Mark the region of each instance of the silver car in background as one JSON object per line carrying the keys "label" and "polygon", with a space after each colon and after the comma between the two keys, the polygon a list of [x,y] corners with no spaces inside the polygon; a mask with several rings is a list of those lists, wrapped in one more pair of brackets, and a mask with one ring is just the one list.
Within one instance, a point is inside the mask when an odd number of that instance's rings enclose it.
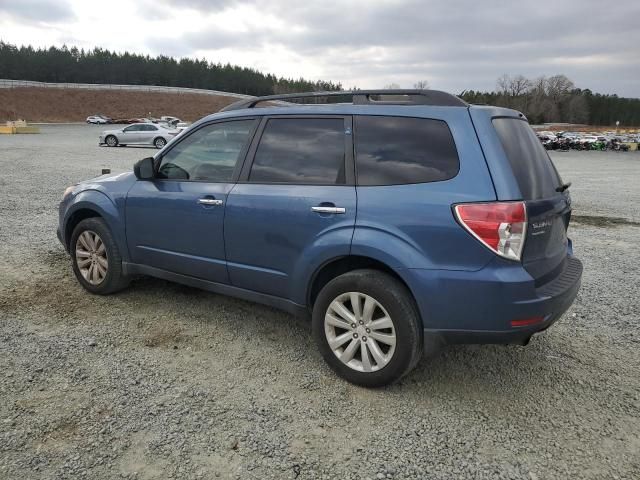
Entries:
{"label": "silver car in background", "polygon": [[151,123],[135,123],[119,129],[109,130],[103,131],[99,137],[99,144],[114,147],[119,145],[123,146],[130,145],[147,145],[154,146],[159,149],[163,148],[169,141],[179,133],[178,130]]}

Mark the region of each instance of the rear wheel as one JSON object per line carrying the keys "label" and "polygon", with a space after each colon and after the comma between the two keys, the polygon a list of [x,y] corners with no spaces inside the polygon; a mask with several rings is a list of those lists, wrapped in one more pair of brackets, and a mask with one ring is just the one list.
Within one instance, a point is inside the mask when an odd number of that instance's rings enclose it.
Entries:
{"label": "rear wheel", "polygon": [[101,218],[95,217],[83,220],[75,228],[72,235],[70,245],[70,251],[72,259],[72,267],[75,275],[80,284],[91,293],[100,294],[110,294],[127,286],[129,280],[122,274],[122,261],[118,247],[106,223]]}
{"label": "rear wheel", "polygon": [[342,275],[329,282],[319,293],[313,309],[313,332],[315,340],[325,360],[334,371],[349,382],[368,387],[376,387],[393,383],[414,368],[422,354],[422,329],[420,320],[410,293],[402,283],[392,276],[378,270],[356,270]]}
{"label": "rear wheel", "polygon": [[106,137],[105,142],[109,147],[114,147],[118,145],[118,141],[116,137],[112,135],[110,135]]}
{"label": "rear wheel", "polygon": [[163,148],[166,144],[167,143],[165,139],[161,137],[159,137],[154,140],[154,146],[158,149],[159,149]]}

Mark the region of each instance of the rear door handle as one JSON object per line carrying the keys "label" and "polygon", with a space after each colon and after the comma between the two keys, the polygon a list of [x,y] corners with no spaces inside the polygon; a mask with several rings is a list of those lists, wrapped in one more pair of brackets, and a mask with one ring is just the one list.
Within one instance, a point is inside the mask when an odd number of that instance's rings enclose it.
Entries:
{"label": "rear door handle", "polygon": [[218,199],[210,198],[205,198],[207,197],[203,198],[200,198],[198,201],[200,204],[208,206],[219,206],[223,205],[223,201]]}
{"label": "rear door handle", "polygon": [[347,210],[343,207],[327,206],[315,206],[311,208],[311,210],[318,213],[339,214],[345,214]]}

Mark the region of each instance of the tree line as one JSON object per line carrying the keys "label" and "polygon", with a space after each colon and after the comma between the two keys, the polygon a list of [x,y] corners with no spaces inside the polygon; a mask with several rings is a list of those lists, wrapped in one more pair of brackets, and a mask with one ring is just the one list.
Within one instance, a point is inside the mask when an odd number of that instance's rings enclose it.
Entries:
{"label": "tree line", "polygon": [[495,92],[483,92],[470,90],[462,92],[461,98],[470,103],[494,105],[517,109],[525,114],[531,123],[572,123],[596,125],[615,125],[617,120],[622,126],[640,126],[640,98],[623,98],[616,95],[606,95],[595,93],[588,89],[576,88],[574,82],[562,74],[532,80],[520,75],[511,76],[506,74],[497,79]]}
{"label": "tree line", "polygon": [[254,69],[227,64],[214,63],[203,60],[185,58],[179,59],[163,55],[155,57],[127,52],[121,53],[99,48],[87,50],[64,46],[35,49],[31,46],[17,46],[0,41],[0,78],[49,82],[107,84],[154,85],[208,89],[260,96],[261,95],[315,91],[341,90],[342,86],[338,83],[285,78],[262,73]]}
{"label": "tree line", "polygon": [[[285,78],[263,73],[251,68],[187,58],[178,59],[164,55],[152,56],[126,52],[121,53],[99,48],[87,50],[64,46],[35,49],[31,46],[17,46],[0,41],[0,78],[54,82],[110,84],[154,85],[209,89],[253,95],[263,95],[312,91],[333,91],[343,89],[340,83]],[[496,90],[489,92],[466,90],[459,95],[469,103],[497,105],[516,109],[523,112],[531,123],[565,122],[598,125],[614,125],[617,120],[624,126],[640,126],[640,100],[595,93],[588,89],[580,89],[565,75],[544,76],[532,80],[520,75],[511,76],[506,74],[497,79]],[[428,81],[417,82],[414,88],[428,88]]]}

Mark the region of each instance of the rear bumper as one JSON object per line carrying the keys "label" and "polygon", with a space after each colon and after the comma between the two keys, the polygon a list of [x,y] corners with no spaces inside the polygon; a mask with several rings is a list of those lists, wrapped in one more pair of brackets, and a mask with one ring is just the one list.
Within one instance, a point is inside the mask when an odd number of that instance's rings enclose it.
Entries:
{"label": "rear bumper", "polygon": [[[580,288],[583,267],[578,258],[568,255],[565,270],[553,280],[538,288],[534,286],[534,281],[521,265],[497,259],[482,270],[474,272],[413,271],[413,281],[418,280],[418,292],[413,288],[425,327],[425,338],[431,340],[436,338],[447,343],[503,344],[510,343],[526,343],[532,335],[545,330],[561,317],[572,304]],[[511,321],[537,318],[541,319],[533,325],[513,327]]]}

